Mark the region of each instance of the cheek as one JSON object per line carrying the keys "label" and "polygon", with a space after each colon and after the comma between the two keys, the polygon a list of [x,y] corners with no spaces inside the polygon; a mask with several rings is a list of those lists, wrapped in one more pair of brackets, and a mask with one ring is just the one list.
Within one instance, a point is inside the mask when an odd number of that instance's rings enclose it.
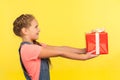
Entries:
{"label": "cheek", "polygon": [[35,32],[33,30],[29,32],[29,34],[32,38],[34,36]]}
{"label": "cheek", "polygon": [[35,29],[31,28],[29,33],[31,37],[32,38],[36,37],[37,31],[37,29]]}

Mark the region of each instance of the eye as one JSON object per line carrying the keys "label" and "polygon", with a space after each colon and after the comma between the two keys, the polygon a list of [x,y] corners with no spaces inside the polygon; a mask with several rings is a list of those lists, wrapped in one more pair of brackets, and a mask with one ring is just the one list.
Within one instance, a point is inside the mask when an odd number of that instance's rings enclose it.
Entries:
{"label": "eye", "polygon": [[38,25],[36,25],[35,28],[38,28]]}

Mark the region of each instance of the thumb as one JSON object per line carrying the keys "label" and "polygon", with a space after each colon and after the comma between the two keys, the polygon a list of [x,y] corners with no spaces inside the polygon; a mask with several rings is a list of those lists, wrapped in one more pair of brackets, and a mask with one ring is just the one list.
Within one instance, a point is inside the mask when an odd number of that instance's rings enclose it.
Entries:
{"label": "thumb", "polygon": [[95,50],[88,52],[88,54],[92,54],[97,51]]}
{"label": "thumb", "polygon": [[97,51],[95,50],[92,51],[87,53],[92,57],[95,57],[99,55],[97,54],[92,54]]}

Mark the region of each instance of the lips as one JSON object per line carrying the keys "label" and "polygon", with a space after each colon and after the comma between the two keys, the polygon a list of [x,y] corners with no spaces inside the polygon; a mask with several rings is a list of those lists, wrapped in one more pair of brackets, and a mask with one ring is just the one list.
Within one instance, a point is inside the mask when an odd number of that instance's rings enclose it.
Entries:
{"label": "lips", "polygon": [[39,33],[35,33],[38,35],[39,35]]}

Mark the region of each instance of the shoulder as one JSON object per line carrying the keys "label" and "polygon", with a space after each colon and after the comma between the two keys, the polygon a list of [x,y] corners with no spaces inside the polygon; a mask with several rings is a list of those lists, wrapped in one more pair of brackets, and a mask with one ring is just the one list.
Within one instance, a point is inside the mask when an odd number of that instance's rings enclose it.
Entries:
{"label": "shoulder", "polygon": [[31,60],[38,59],[38,57],[42,49],[42,47],[38,45],[34,44],[24,44],[23,46],[22,44],[21,51],[21,56],[25,59]]}
{"label": "shoulder", "polygon": [[41,46],[34,44],[25,44],[21,46],[21,51],[22,49],[29,50],[36,49],[40,49],[41,47]]}

